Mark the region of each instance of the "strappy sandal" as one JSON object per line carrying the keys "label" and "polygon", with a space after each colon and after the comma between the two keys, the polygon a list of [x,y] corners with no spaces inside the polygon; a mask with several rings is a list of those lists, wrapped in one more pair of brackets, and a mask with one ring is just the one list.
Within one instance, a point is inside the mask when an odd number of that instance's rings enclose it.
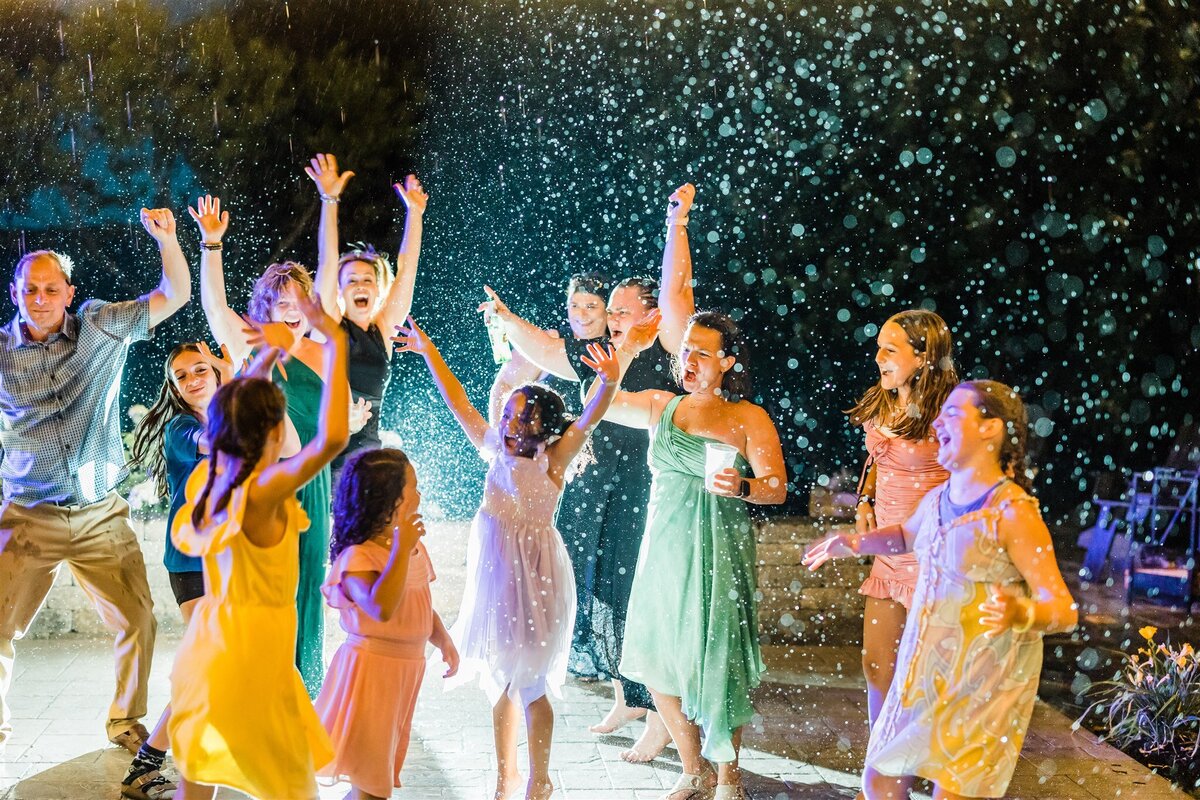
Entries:
{"label": "strappy sandal", "polygon": [[[688,774],[684,773],[680,775],[672,789],[662,796],[659,800],[712,800],[712,791],[706,784],[711,773],[706,772],[699,775]],[[681,797],[676,797],[677,793],[688,791],[689,793]]]}
{"label": "strappy sandal", "polygon": [[746,795],[741,784],[718,784],[715,789],[712,800],[746,800]]}

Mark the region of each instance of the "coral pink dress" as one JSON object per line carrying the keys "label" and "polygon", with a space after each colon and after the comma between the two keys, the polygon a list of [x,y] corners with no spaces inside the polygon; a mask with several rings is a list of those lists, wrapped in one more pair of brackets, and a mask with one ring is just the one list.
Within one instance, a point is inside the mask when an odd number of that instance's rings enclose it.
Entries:
{"label": "coral pink dress", "polygon": [[[932,434],[924,439],[915,441],[899,437],[871,421],[864,425],[867,450],[876,470],[875,516],[878,528],[901,524],[909,518],[921,500],[929,491],[947,480],[949,474],[936,460],[938,445]],[[868,577],[859,590],[860,594],[878,599],[891,600],[910,608],[918,576],[918,560],[914,554],[907,553],[896,556],[877,556]]]}
{"label": "coral pink dress", "polygon": [[334,759],[317,773],[320,777],[346,781],[374,796],[389,797],[394,787],[401,787],[400,775],[409,743],[412,717],[425,669],[425,649],[433,629],[430,582],[436,578],[425,546],[419,543],[410,557],[408,575],[400,605],[388,621],[375,621],[344,595],[339,584],[347,572],[383,572],[390,556],[389,549],[371,540],[345,548],[335,561],[321,590],[330,606],[340,611],[341,627],[349,634],[334,656],[315,708],[334,745]]}

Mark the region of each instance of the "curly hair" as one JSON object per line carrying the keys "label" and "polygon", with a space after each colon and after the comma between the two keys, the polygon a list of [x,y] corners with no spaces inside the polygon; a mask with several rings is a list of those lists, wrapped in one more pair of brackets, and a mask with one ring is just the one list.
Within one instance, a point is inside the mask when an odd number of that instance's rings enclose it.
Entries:
{"label": "curly hair", "polygon": [[[173,374],[173,362],[185,352],[201,354],[198,343],[180,343],[168,355],[164,364],[165,378],[158,397],[134,429],[129,466],[141,465],[149,478],[153,480],[158,496],[164,499],[168,497],[164,443],[165,430],[170,421],[179,415],[187,415],[199,419],[178,389]],[[214,369],[218,386],[222,385],[220,373]]]}
{"label": "curly hair", "polygon": [[314,289],[313,279],[306,267],[296,261],[285,261],[269,265],[261,276],[255,281],[247,310],[248,317],[257,322],[270,322],[271,307],[277,302],[280,295],[288,286],[295,284],[298,290],[305,295],[312,296]]}
{"label": "curly hair", "polygon": [[[514,395],[521,394],[526,400],[520,416],[520,421],[528,425],[536,419],[538,424],[536,437],[539,443],[546,445],[563,436],[577,418],[567,412],[565,401],[561,394],[543,383],[527,383],[513,389],[505,400],[505,406]],[[566,471],[565,478],[569,481],[587,466],[595,461],[590,437]]]}
{"label": "curly hair", "polygon": [[[893,315],[884,324],[895,323],[901,327],[915,353],[923,357],[924,363],[910,379],[911,403],[916,409],[915,413],[904,413],[900,422],[891,428],[896,435],[907,440],[921,440],[929,435],[933,422],[949,394],[959,381],[953,359],[953,340],[947,324],[937,313],[921,309],[909,309]],[[897,415],[898,393],[885,389],[877,382],[859,400],[854,407],[845,412],[856,426],[871,421],[890,421]]]}
{"label": "curly hair", "polygon": [[974,380],[961,383],[956,388],[969,390],[973,396],[976,407],[984,418],[1002,420],[1005,430],[1000,445],[999,466],[1014,482],[1028,493],[1032,493],[1031,471],[1028,464],[1027,443],[1029,425],[1027,411],[1020,395],[1013,389],[1005,384],[991,380]]}
{"label": "curly hair", "polygon": [[286,411],[286,400],[281,390],[271,382],[263,378],[247,377],[236,379],[220,387],[210,403],[208,424],[206,430],[211,452],[207,481],[192,510],[192,524],[199,529],[204,520],[207,501],[215,481],[218,454],[222,453],[240,460],[239,470],[226,490],[213,505],[212,514],[217,514],[227,506],[233,491],[244,483],[260,460],[270,434],[283,422]]}
{"label": "curly hair", "polygon": [[349,546],[363,543],[371,537],[385,530],[402,499],[407,482],[407,468],[411,461],[401,450],[393,448],[381,448],[360,451],[350,456],[346,461],[333,497],[333,523],[330,540],[330,560],[334,560]]}

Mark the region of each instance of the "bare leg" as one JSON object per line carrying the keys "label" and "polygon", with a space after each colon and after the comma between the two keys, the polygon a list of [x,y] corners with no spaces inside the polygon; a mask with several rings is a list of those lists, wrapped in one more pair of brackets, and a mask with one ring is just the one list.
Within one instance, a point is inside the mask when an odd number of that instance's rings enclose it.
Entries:
{"label": "bare leg", "polygon": [[543,800],[553,794],[554,788],[550,780],[549,767],[554,724],[554,714],[549,699],[544,695],[526,707],[525,711],[528,741],[529,767],[529,779],[526,791],[526,800]]}
{"label": "bare leg", "polygon": [[872,727],[879,714],[896,669],[897,652],[907,617],[907,611],[903,605],[894,601],[868,597],[864,609],[864,630],[863,668],[867,683],[869,720]]}
{"label": "bare leg", "polygon": [[895,777],[884,775],[869,767],[864,771],[863,782],[863,794],[867,800],[909,800],[911,789],[915,779],[911,776]]}
{"label": "bare leg", "polygon": [[608,734],[612,733],[646,714],[646,709],[632,708],[626,705],[622,683],[614,678],[611,682],[614,688],[614,705],[603,719],[598,723],[589,727],[589,731],[599,734]]}
{"label": "bare leg", "polygon": [[497,702],[493,709],[493,723],[497,762],[497,780],[494,800],[506,800],[520,786],[521,780],[516,763],[520,718],[518,705],[507,695],[507,691]]}
{"label": "bare leg", "polygon": [[374,795],[356,787],[352,787],[351,791],[344,797],[344,800],[387,800],[387,798]]}
{"label": "bare leg", "polygon": [[680,698],[660,693],[651,689],[652,695],[662,721],[669,732],[679,754],[684,774],[703,775],[707,772],[711,772],[712,767],[701,755],[700,728],[686,717],[682,711]]}
{"label": "bare leg", "polygon": [[740,770],[738,764],[738,755],[740,751],[740,745],[742,737],[742,729],[738,728],[733,732],[732,739],[734,750],[734,761],[717,764],[718,775],[717,780],[717,785],[740,785],[741,781]]}
{"label": "bare leg", "polygon": [[630,763],[647,763],[657,758],[671,741],[672,737],[660,714],[653,712],[648,712],[646,716],[646,724],[640,737],[631,748],[620,753],[621,758]]}
{"label": "bare leg", "polygon": [[175,795],[175,800],[211,800],[215,797],[216,787],[194,783],[181,778],[178,789]]}
{"label": "bare leg", "polygon": [[[169,743],[168,726],[171,714],[171,709],[169,703],[162,713],[147,741],[154,749],[165,751],[169,749]],[[197,599],[185,601],[179,608],[185,625],[185,629],[190,620],[195,607],[199,600]]]}

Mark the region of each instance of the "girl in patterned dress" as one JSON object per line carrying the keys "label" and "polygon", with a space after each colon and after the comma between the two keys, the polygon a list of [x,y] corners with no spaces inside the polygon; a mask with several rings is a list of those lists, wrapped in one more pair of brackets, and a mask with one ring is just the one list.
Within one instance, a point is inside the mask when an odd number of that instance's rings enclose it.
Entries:
{"label": "girl in patterned dress", "polygon": [[921,565],[909,621],[901,641],[896,674],[870,736],[863,789],[867,800],[907,798],[916,776],[932,781],[936,800],[1003,797],[1014,770],[1032,713],[1042,659],[1042,635],[1072,629],[1077,622],[1077,610],[1055,561],[1053,544],[1030,490],[1025,457],[1028,416],[1016,391],[992,380],[960,383],[948,398],[933,425],[939,444],[938,461],[951,473],[947,483],[927,494],[907,522],[863,534],[837,534],[811,547],[803,562],[813,570],[831,558],[915,552]]}

